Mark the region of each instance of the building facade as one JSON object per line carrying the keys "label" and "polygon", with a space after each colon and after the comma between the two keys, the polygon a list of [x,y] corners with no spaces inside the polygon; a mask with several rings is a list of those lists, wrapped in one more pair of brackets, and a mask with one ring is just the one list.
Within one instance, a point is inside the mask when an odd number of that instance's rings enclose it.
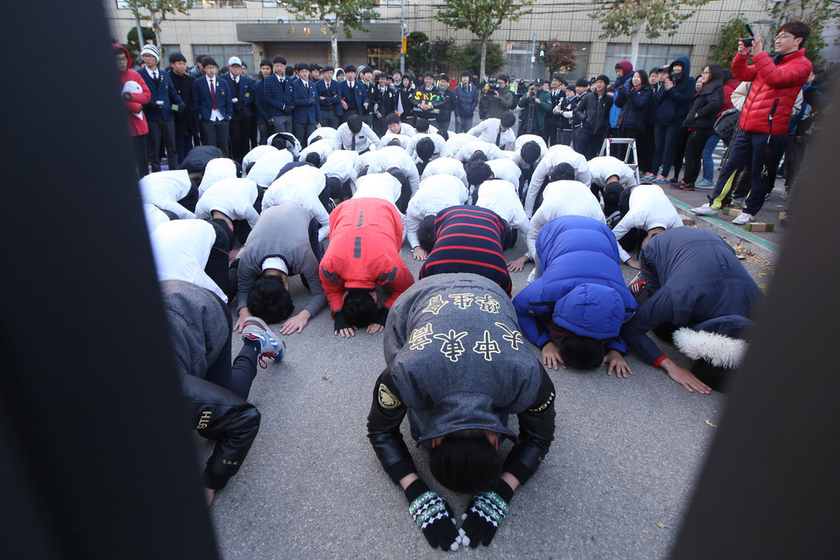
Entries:
{"label": "building facade", "polygon": [[[322,22],[296,22],[294,15],[271,0],[197,0],[188,15],[170,15],[162,25],[161,41],[165,52],[181,51],[191,62],[197,54],[211,55],[223,66],[230,56],[239,56],[254,74],[261,58],[282,54],[291,64],[300,60],[324,65],[332,62],[329,30]],[[630,38],[600,39],[601,30],[597,21],[589,17],[593,9],[592,0],[536,0],[531,13],[514,22],[506,22],[490,39],[501,46],[507,57],[506,72],[519,78],[547,77],[547,71],[533,49],[552,41],[571,42],[577,51],[577,69],[566,73],[566,78],[590,77],[603,73],[613,77],[615,62],[630,58]],[[452,29],[434,19],[437,3],[414,0],[406,0],[403,14],[400,0],[380,0],[378,8],[381,18],[366,24],[368,31],[339,37],[339,65],[369,65],[377,69],[399,68],[400,24],[403,15],[407,32],[422,31],[431,38],[454,38],[459,46],[475,39],[469,32]],[[751,21],[766,21],[765,2],[758,0],[716,0],[699,9],[695,16],[682,24],[678,33],[672,37],[662,36],[654,40],[642,39],[637,67],[645,69],[666,65],[677,57],[686,55],[691,58],[693,74],[699,74],[717,40],[720,27],[735,15],[742,14]],[[136,23],[124,0],[103,0],[115,40],[125,44],[127,33]],[[765,35],[769,32],[767,23],[752,26]]]}

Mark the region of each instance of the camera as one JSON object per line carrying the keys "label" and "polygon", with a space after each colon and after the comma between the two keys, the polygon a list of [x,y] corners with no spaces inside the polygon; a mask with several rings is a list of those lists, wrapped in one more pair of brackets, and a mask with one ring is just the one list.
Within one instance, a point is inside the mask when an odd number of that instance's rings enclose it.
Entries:
{"label": "camera", "polygon": [[740,38],[740,40],[744,45],[745,47],[749,48],[753,47],[754,37],[749,37],[747,38]]}
{"label": "camera", "polygon": [[496,78],[490,78],[488,81],[488,89],[492,91],[497,91],[498,89],[498,82]]}

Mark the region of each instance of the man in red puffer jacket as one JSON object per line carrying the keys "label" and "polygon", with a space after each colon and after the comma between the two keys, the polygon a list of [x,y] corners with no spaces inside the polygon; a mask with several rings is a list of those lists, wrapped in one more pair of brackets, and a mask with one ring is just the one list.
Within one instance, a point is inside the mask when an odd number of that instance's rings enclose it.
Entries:
{"label": "man in red puffer jacket", "polygon": [[[733,143],[727,164],[719,178],[709,203],[692,210],[698,215],[716,215],[725,194],[723,190],[728,184],[728,180],[734,172],[747,166],[751,168],[751,189],[743,212],[733,220],[733,224],[742,225],[753,221],[763,205],[766,194],[772,190],[779,162],[784,151],[792,109],[798,94],[806,82],[812,69],[812,63],[806,58],[803,46],[810,34],[810,26],[796,20],[781,26],[774,42],[776,55],[772,58],[764,52],[761,37],[756,35],[751,49],[740,41],[738,53],[731,64],[733,77],[742,81],[752,81],[752,86],[740,117],[739,126],[742,130]],[[753,66],[747,66],[749,55],[753,54]]]}
{"label": "man in red puffer jacket", "polygon": [[139,178],[148,174],[148,159],[147,136],[149,128],[144,115],[142,105],[151,101],[151,94],[144,80],[136,71],[131,69],[132,62],[128,51],[120,45],[115,44],[113,46],[122,85],[122,97],[128,114],[130,131],[133,141],[136,158],[136,166]]}

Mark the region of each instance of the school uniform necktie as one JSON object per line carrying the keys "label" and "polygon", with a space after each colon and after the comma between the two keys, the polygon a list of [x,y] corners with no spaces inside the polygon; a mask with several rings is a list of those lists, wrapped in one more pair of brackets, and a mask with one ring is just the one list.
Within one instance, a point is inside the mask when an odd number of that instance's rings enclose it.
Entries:
{"label": "school uniform necktie", "polygon": [[351,150],[355,151],[356,147],[356,139],[355,135],[356,134],[352,135],[351,146]]}
{"label": "school uniform necktie", "polygon": [[499,127],[495,141],[495,145],[498,147],[500,147],[500,139],[502,131]]}
{"label": "school uniform necktie", "polygon": [[214,110],[218,110],[218,107],[215,92],[215,83],[212,79],[210,83],[211,89],[212,109]]}

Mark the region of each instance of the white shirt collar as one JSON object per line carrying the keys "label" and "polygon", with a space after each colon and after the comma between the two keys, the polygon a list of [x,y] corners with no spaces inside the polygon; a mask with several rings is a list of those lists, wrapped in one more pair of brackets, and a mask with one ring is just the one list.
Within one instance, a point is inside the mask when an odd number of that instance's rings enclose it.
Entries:
{"label": "white shirt collar", "polygon": [[288,274],[288,269],[286,264],[281,257],[271,257],[264,260],[262,266],[262,270],[273,269],[279,270],[285,274]]}

